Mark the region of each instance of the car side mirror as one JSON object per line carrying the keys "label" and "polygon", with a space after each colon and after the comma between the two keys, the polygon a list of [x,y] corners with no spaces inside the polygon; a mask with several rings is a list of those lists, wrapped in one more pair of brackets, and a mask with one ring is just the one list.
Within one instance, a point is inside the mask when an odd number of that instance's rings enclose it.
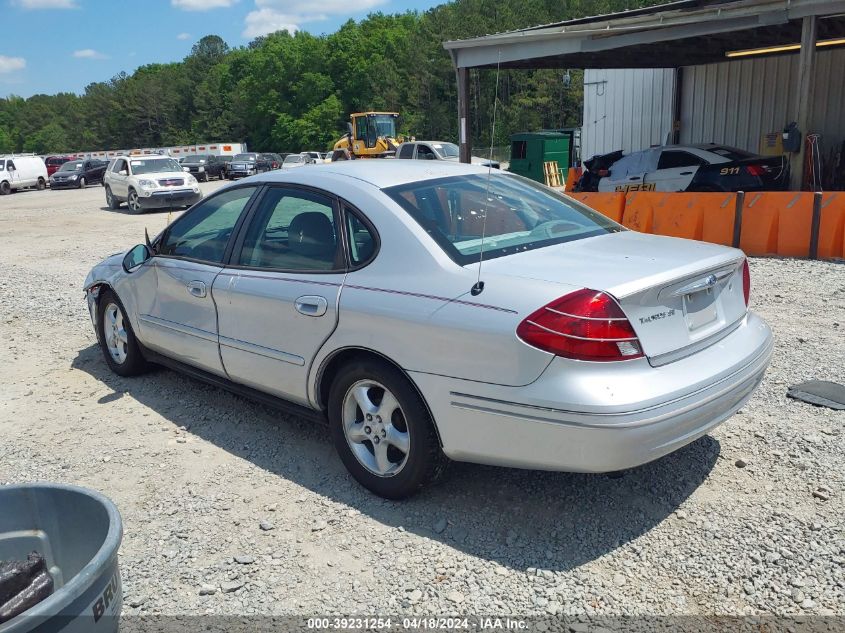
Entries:
{"label": "car side mirror", "polygon": [[139,266],[149,260],[152,256],[149,248],[144,244],[138,244],[129,251],[125,256],[122,263],[123,268],[125,272],[130,273]]}
{"label": "car side mirror", "polygon": [[128,171],[126,170],[121,170],[117,173],[122,176],[126,176],[128,175]]}

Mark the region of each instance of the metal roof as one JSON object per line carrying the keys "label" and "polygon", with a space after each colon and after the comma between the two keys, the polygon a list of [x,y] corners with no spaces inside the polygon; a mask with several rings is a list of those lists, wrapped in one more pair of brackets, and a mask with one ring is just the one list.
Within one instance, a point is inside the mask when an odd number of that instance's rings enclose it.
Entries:
{"label": "metal roof", "polygon": [[659,68],[685,66],[725,61],[727,52],[797,43],[801,41],[801,18],[811,15],[821,16],[818,22],[818,40],[845,38],[845,0],[680,0],[675,2],[611,14],[583,18],[476,38],[446,42],[442,45],[450,52],[457,67],[506,68]]}

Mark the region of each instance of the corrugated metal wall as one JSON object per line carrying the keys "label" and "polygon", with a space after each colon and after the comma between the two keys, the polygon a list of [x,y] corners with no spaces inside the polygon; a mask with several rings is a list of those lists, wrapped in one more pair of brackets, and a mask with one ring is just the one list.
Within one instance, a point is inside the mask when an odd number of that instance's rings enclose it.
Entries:
{"label": "corrugated metal wall", "polygon": [[582,160],[597,154],[622,149],[626,152],[664,143],[672,128],[672,104],[674,88],[674,71],[670,69],[603,69],[599,70],[587,69],[584,75],[584,114],[582,130]]}
{"label": "corrugated metal wall", "polygon": [[[732,145],[751,151],[759,151],[762,134],[780,130],[794,118],[798,67],[798,55],[763,57],[685,68],[682,95],[681,143],[715,142]],[[823,147],[828,148],[845,139],[845,50],[818,51],[815,72],[815,105],[813,114],[814,130],[822,134]],[[641,71],[631,70],[635,74]]]}
{"label": "corrugated metal wall", "polygon": [[[778,131],[795,118],[798,54],[775,57],[761,57],[685,68],[682,95],[681,143],[718,142],[758,152],[762,133]],[[585,71],[582,159],[619,149],[630,151],[664,143],[672,125],[672,102],[674,90],[674,72],[670,69],[610,69]],[[814,121],[814,131],[821,133],[824,154],[845,140],[845,49],[818,51],[816,62]]]}

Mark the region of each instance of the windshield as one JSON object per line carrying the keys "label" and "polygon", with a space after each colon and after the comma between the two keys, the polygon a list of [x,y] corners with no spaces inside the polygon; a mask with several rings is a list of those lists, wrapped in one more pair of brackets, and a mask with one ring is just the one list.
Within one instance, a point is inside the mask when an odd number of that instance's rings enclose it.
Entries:
{"label": "windshield", "polygon": [[182,161],[185,162],[195,163],[202,162],[206,161],[208,157],[205,155],[190,155],[183,158]]}
{"label": "windshield", "polygon": [[290,156],[289,156],[284,159],[284,163],[290,164],[291,163],[297,163],[302,162],[303,158],[302,156],[296,155],[292,155]]}
{"label": "windshield", "polygon": [[457,145],[452,143],[438,143],[433,145],[434,149],[443,157],[448,158],[458,157],[459,153],[459,149]]}
{"label": "windshield", "polygon": [[396,137],[396,117],[393,115],[370,115],[370,123],[375,129],[378,137],[379,136],[394,138]]}
{"label": "windshield", "polygon": [[76,171],[82,169],[83,161],[71,161],[63,164],[58,171]]}
{"label": "windshield", "polygon": [[178,162],[171,158],[159,158],[155,159],[130,159],[131,170],[134,175],[155,173],[172,172],[183,172],[182,168]]}
{"label": "windshield", "polygon": [[256,154],[236,154],[233,160],[238,161],[256,161]]}
{"label": "windshield", "polygon": [[229,155],[221,155],[223,156],[218,156],[218,160],[220,160],[224,162],[231,162],[233,157]]}
{"label": "windshield", "polygon": [[[383,190],[418,222],[451,258],[462,266],[477,262],[484,234],[484,258],[488,259],[599,235],[626,230],[607,218],[525,178],[501,174],[492,175],[476,174],[410,183]],[[484,223],[485,209],[488,218]]]}

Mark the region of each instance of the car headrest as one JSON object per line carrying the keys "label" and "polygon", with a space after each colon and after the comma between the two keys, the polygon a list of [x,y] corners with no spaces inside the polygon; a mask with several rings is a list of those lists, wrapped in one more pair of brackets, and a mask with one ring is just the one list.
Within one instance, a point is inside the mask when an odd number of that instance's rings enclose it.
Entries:
{"label": "car headrest", "polygon": [[331,222],[327,216],[319,212],[304,212],[295,216],[290,223],[288,231],[288,241],[290,250],[300,254],[313,257],[318,256],[323,257],[331,255],[335,248],[334,230]]}

